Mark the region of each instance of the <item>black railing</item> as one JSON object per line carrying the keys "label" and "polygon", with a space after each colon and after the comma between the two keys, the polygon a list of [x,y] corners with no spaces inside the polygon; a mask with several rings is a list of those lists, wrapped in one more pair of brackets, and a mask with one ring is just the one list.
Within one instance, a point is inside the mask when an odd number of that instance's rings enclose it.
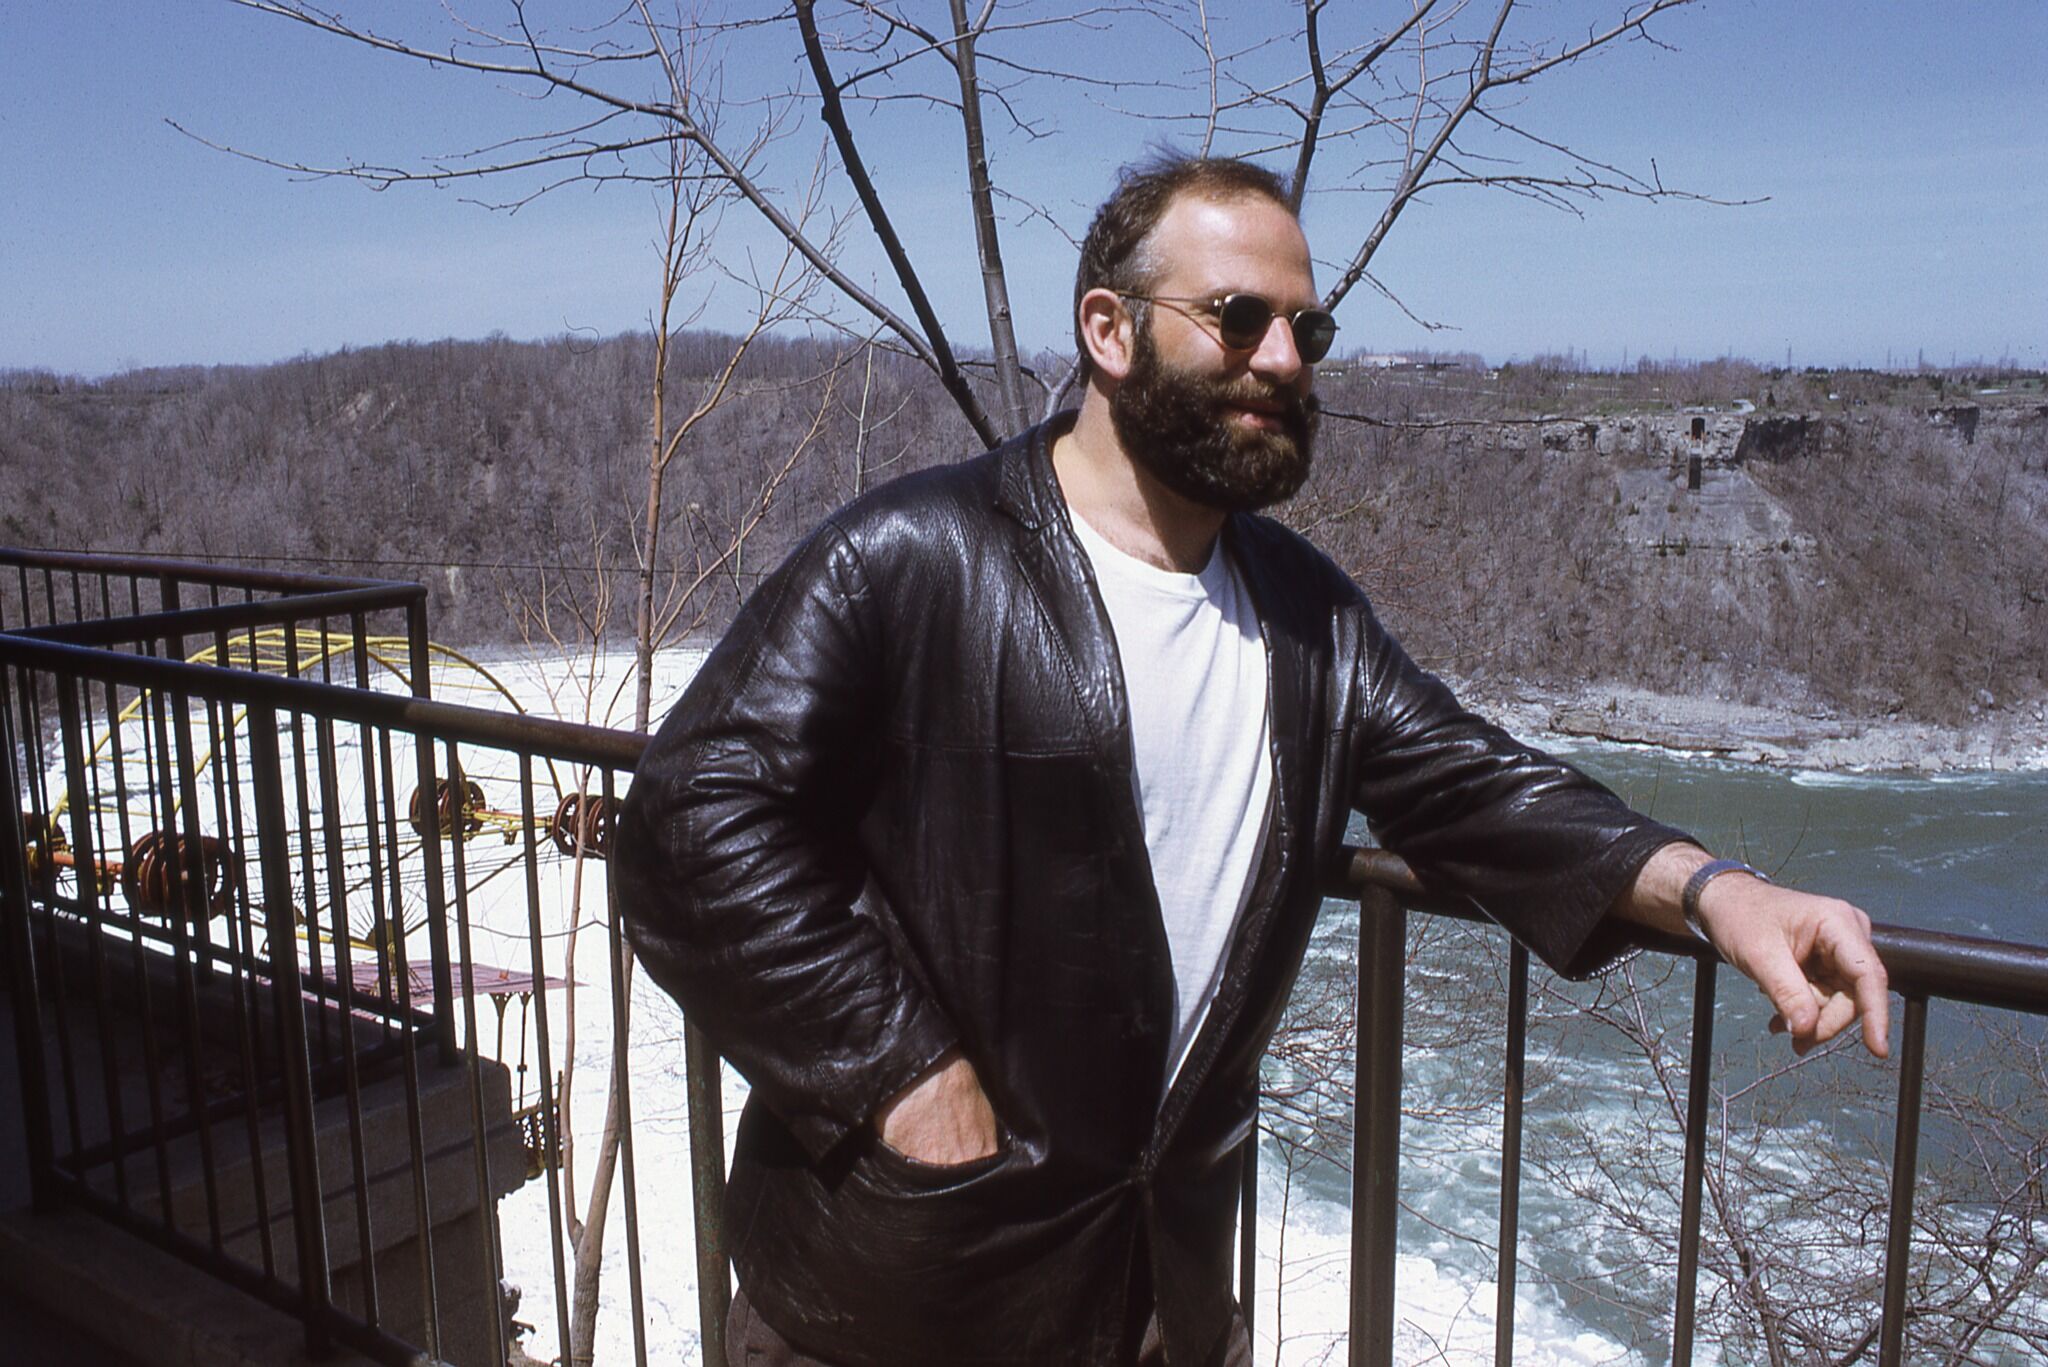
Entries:
{"label": "black railing", "polygon": [[[562,1361],[583,1341],[572,1227],[603,1245],[567,1176],[572,1161],[616,1172],[634,1361],[649,1360],[629,1038],[631,962],[612,907],[585,908],[614,807],[644,742],[640,735],[438,702],[418,587],[0,551],[13,591],[0,595],[0,706],[8,774],[0,807],[0,892],[37,1203],[85,1207],[302,1317],[311,1348],[341,1341],[382,1361],[507,1361],[516,1324],[498,1300],[505,1256],[499,1200],[529,1181],[517,1219],[548,1228],[540,1257]],[[1329,894],[1358,901],[1349,1354],[1353,1364],[1393,1362],[1409,911],[1479,921],[1470,909],[1433,903],[1392,855],[1360,849]],[[1881,927],[1878,942],[1904,1009],[1877,1361],[1903,1361],[1929,1001],[1972,1002],[2019,1013],[2048,1013],[2048,949]],[[1636,945],[1695,963],[1671,1357],[1690,1362],[1696,1329],[1716,963],[1696,945],[1641,932]],[[718,1220],[725,1114],[715,1054],[685,1032],[701,1348],[721,1363],[728,1271]],[[1526,952],[1509,954],[1501,1122],[1495,1359],[1512,1361],[1530,984]],[[616,1151],[591,1127],[565,1134],[574,936],[585,921],[602,943],[608,1018],[575,1028],[610,1035],[608,1106]],[[1257,1259],[1257,1144],[1248,1145],[1240,1297],[1250,1311]],[[379,614],[403,615],[402,627],[380,637]]]}

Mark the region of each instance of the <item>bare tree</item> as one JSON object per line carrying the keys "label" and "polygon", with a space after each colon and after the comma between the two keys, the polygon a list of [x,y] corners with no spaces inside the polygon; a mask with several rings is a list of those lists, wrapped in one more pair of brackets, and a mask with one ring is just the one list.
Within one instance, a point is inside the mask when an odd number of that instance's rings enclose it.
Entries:
{"label": "bare tree", "polygon": [[[396,37],[334,9],[286,0],[233,0],[245,7],[488,85],[496,94],[550,97],[506,113],[511,135],[453,158],[318,166],[267,152],[235,151],[304,175],[349,177],[374,186],[506,181],[498,206],[514,207],[566,184],[666,181],[669,149],[687,143],[699,176],[720,180],[828,284],[839,305],[929,367],[980,437],[991,445],[1029,420],[1031,375],[1018,352],[1001,237],[1006,229],[1077,233],[1084,208],[1064,162],[1035,144],[1062,138],[1138,149],[1161,132],[1214,151],[1288,158],[1297,196],[1366,197],[1378,206],[1358,240],[1338,244],[1344,264],[1326,298],[1334,308],[1362,281],[1394,299],[1370,266],[1397,221],[1431,193],[1475,186],[1522,195],[1572,213],[1605,196],[1673,197],[1654,168],[1619,168],[1521,123],[1521,92],[1613,47],[1655,39],[1652,27],[1693,0],[1625,0],[1585,31],[1558,37],[1551,12],[1505,0],[1493,5],[1413,0],[1390,18],[1321,0],[1233,5],[1226,14],[1198,0],[1143,4],[1122,0],[949,0],[946,25],[928,28],[899,0],[799,0],[722,17],[676,10],[657,18],[650,0],[634,0],[607,23],[546,22],[538,0],[505,0],[504,20],[490,25],[449,10],[445,24]],[[910,187],[876,175],[871,148],[914,146],[921,167],[949,124],[958,129],[960,207],[973,236],[991,359],[963,355],[933,299],[960,264],[932,225],[914,242],[899,231]],[[808,226],[803,175],[790,176],[778,136],[813,111],[831,133],[838,179],[823,222],[860,222],[894,283],[895,304],[866,286]],[[751,73],[770,76],[742,97],[677,80],[676,55],[714,37]],[[741,109],[756,116],[755,132],[738,142],[721,131]],[[970,372],[988,365],[999,409],[992,417]],[[535,124],[535,107],[570,113]]]}

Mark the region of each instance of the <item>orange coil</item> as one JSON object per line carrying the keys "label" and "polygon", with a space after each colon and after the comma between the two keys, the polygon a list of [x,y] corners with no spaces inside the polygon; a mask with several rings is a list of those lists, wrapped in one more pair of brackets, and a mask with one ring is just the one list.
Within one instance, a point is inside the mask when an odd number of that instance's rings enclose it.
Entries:
{"label": "orange coil", "polygon": [[409,821],[413,829],[423,837],[435,834],[448,836],[459,832],[465,840],[482,829],[483,821],[480,814],[485,804],[484,793],[478,784],[458,775],[454,780],[443,778],[435,780],[434,821],[431,826],[425,814],[422,790],[416,788],[409,802]]}
{"label": "orange coil", "polygon": [[574,857],[580,847],[586,857],[601,860],[607,859],[613,822],[610,805],[602,795],[571,793],[563,798],[552,820],[550,828],[555,845],[563,855]]}
{"label": "orange coil", "polygon": [[197,927],[232,908],[235,885],[232,862],[226,843],[211,837],[166,836],[160,831],[150,831],[136,841],[120,874],[121,887],[131,908],[138,914],[166,919],[181,914]]}

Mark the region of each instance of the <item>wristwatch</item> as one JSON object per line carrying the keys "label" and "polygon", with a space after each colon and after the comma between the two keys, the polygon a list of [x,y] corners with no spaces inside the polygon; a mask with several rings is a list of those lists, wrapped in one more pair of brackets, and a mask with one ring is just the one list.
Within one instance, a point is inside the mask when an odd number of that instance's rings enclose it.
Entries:
{"label": "wristwatch", "polygon": [[1686,923],[1696,937],[1704,943],[1712,944],[1700,920],[1700,901],[1707,884],[1721,875],[1732,872],[1742,872],[1768,884],[1771,880],[1768,876],[1745,862],[1729,859],[1714,859],[1702,865],[1692,873],[1683,887],[1680,898],[1681,911]]}

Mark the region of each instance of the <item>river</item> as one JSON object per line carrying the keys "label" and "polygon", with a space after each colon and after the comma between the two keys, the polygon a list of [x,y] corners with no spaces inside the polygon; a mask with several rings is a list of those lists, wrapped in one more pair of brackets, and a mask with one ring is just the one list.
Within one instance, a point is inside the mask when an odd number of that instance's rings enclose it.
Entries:
{"label": "river", "polygon": [[[1674,1279],[1679,1110],[1686,1079],[1691,971],[1647,955],[1604,984],[1569,985],[1535,972],[1518,1296],[1517,1362],[1558,1365],[1666,1360]],[[1880,922],[2048,944],[2048,772],[1847,776],[1789,771],[1633,747],[1563,743],[1554,747],[1645,810],[1795,885],[1855,900]],[[1732,1219],[1707,1222],[1700,1363],[1763,1360],[1730,1296],[1737,1270],[1726,1231],[1748,1229],[1765,1265],[1759,1281],[1792,1322],[1844,1342],[1874,1322],[1896,1070],[1841,1047],[1789,1071],[1791,1049],[1765,1030],[1769,1012],[1748,982],[1722,971],[1717,995],[1715,1144]],[[1399,1361],[1491,1362],[1503,1026],[1502,936],[1416,922],[1411,928],[1402,1192]],[[2044,1159],[2043,1021],[1936,1005],[1930,1020],[1932,1076],[1919,1212],[1948,1230],[1977,1235],[1995,1219],[1996,1196],[2027,1185],[2013,1174]],[[1287,1162],[1301,1150],[1269,1134],[1262,1154],[1262,1243],[1279,1237],[1283,1207],[1294,1274],[1269,1259],[1259,1297],[1261,1361],[1316,1363],[1339,1344],[1350,1174],[1327,1162]],[[1305,991],[1352,973],[1356,911],[1330,903]],[[1990,1335],[1976,1360],[2004,1364],[2042,1362],[2037,1351]],[[1925,1238],[1914,1249],[1942,1290],[1956,1291],[1968,1272],[1929,1253]],[[2002,1312],[2006,1325],[2044,1322],[2038,1286]],[[2019,1227],[2048,1241],[2038,1173]],[[1630,1013],[1624,978],[1651,986],[1642,1018]],[[1322,1143],[1348,1148],[1348,1114],[1326,1127]]]}

